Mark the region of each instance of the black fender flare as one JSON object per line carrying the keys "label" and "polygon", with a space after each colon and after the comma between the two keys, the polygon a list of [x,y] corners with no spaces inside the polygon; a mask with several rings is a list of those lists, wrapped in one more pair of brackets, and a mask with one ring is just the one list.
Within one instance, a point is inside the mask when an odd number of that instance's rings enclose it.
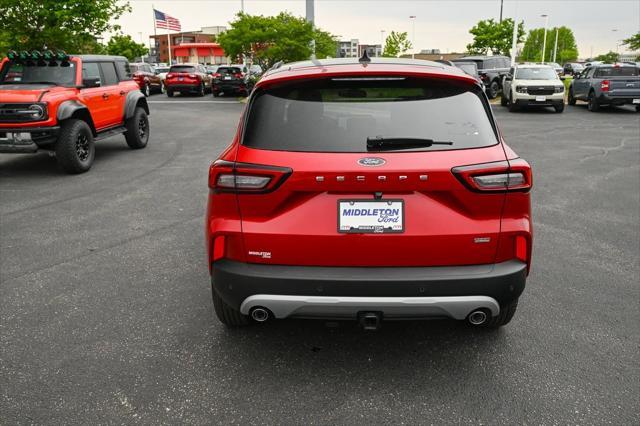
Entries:
{"label": "black fender flare", "polygon": [[65,120],[71,118],[76,118],[81,119],[87,122],[91,129],[93,134],[96,134],[95,126],[91,115],[89,110],[87,106],[76,100],[66,100],[59,105],[56,114],[57,122],[60,123]]}
{"label": "black fender flare", "polygon": [[133,116],[136,108],[139,106],[143,108],[147,114],[150,114],[147,101],[145,97],[140,90],[134,90],[127,93],[125,101],[124,116],[125,121]]}

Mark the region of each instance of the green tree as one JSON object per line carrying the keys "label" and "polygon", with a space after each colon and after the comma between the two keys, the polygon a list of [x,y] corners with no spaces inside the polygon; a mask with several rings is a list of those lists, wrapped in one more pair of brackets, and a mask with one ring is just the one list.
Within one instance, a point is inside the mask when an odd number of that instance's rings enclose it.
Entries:
{"label": "green tree", "polygon": [[120,27],[112,23],[124,13],[131,10],[128,1],[114,0],[1,0],[0,13],[0,20],[3,28],[0,34],[0,48],[22,50],[41,49],[45,47],[65,50],[70,53],[91,53],[101,50],[97,40],[103,33],[116,30]]}
{"label": "green tree", "polygon": [[399,32],[391,31],[390,35],[385,39],[385,44],[382,55],[384,57],[398,57],[406,52],[412,48],[412,44],[408,39],[408,32]]}
{"label": "green tree", "polygon": [[629,50],[634,51],[639,51],[640,49],[640,32],[639,32],[634,35],[622,41],[622,44],[627,46]]}
{"label": "green tree", "polygon": [[602,54],[595,57],[594,60],[599,61],[601,61],[607,63],[614,63],[618,61],[619,59],[619,54],[615,52],[611,51],[610,51],[605,54]]}
{"label": "green tree", "polygon": [[[556,30],[558,32],[558,44],[555,62],[562,64],[576,60],[578,57],[578,51],[573,31],[567,27],[563,26],[547,30],[547,38],[545,50],[545,62],[549,62],[553,61],[553,52],[555,45]],[[542,50],[544,38],[544,27],[530,30],[526,41],[520,56],[520,60],[534,62],[542,62]]]}
{"label": "green tree", "polygon": [[334,37],[319,29],[314,29],[312,25],[303,18],[295,17],[289,13],[283,12],[276,16],[251,15],[239,13],[234,21],[230,23],[230,29],[218,36],[218,41],[227,55],[237,60],[241,59],[243,55],[248,57],[255,63],[267,68],[279,61],[290,62],[308,59],[312,53],[312,40],[316,37],[316,57],[322,57],[335,54],[336,46]]}
{"label": "green tree", "polygon": [[[512,45],[514,22],[510,17],[500,22],[496,22],[494,19],[482,20],[469,30],[469,33],[473,35],[473,42],[467,45],[467,49],[470,54],[478,54],[485,55],[490,52],[496,55],[508,55]],[[525,35],[524,26],[524,22],[518,23],[517,38],[517,42],[520,43]]]}
{"label": "green tree", "polygon": [[141,57],[148,53],[148,48],[143,44],[137,43],[128,35],[120,34],[112,37],[109,41],[106,47],[106,52],[110,55],[119,55],[124,56],[131,60],[137,57]]}

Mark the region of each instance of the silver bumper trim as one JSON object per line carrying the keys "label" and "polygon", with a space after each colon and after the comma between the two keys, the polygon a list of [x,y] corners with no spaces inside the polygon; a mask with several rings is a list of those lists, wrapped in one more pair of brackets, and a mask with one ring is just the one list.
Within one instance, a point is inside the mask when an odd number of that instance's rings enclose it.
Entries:
{"label": "silver bumper trim", "polygon": [[500,311],[499,303],[493,298],[486,296],[411,297],[341,297],[277,295],[254,295],[245,299],[240,307],[241,314],[248,315],[251,309],[258,306],[268,308],[276,318],[285,318],[294,316],[323,317],[337,317],[356,318],[358,312],[365,311],[381,311],[385,317],[409,318],[414,317],[448,317],[458,320],[464,320],[474,309],[485,308],[491,311],[492,316],[497,316]]}

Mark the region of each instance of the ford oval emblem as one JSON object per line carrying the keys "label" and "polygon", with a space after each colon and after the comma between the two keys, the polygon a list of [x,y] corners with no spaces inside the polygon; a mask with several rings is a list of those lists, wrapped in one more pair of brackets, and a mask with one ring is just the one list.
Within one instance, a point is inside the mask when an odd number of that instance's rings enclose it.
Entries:
{"label": "ford oval emblem", "polygon": [[365,157],[358,160],[358,164],[365,166],[372,167],[384,165],[387,162],[383,159],[378,157]]}

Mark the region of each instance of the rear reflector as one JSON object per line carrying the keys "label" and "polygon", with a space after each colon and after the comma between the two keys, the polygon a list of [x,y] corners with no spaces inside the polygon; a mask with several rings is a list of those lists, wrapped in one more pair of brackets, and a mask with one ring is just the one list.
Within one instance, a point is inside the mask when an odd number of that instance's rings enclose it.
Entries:
{"label": "rear reflector", "polygon": [[222,160],[218,160],[210,166],[209,175],[209,187],[213,190],[220,192],[255,193],[265,193],[270,192],[276,189],[285,181],[292,172],[291,168],[273,166],[242,163],[236,163]]}
{"label": "rear reflector", "polygon": [[225,236],[219,236],[214,239],[213,255],[213,261],[215,261],[224,258],[225,254],[225,246],[226,240]]}
{"label": "rear reflector", "polygon": [[486,163],[465,166],[453,167],[452,172],[465,186],[474,191],[479,192],[529,191],[532,185],[531,169],[528,163],[521,159],[514,159],[514,160]]}
{"label": "rear reflector", "polygon": [[527,239],[523,236],[517,236],[515,242],[516,246],[515,248],[516,258],[524,262],[528,263],[529,259],[528,260]]}

